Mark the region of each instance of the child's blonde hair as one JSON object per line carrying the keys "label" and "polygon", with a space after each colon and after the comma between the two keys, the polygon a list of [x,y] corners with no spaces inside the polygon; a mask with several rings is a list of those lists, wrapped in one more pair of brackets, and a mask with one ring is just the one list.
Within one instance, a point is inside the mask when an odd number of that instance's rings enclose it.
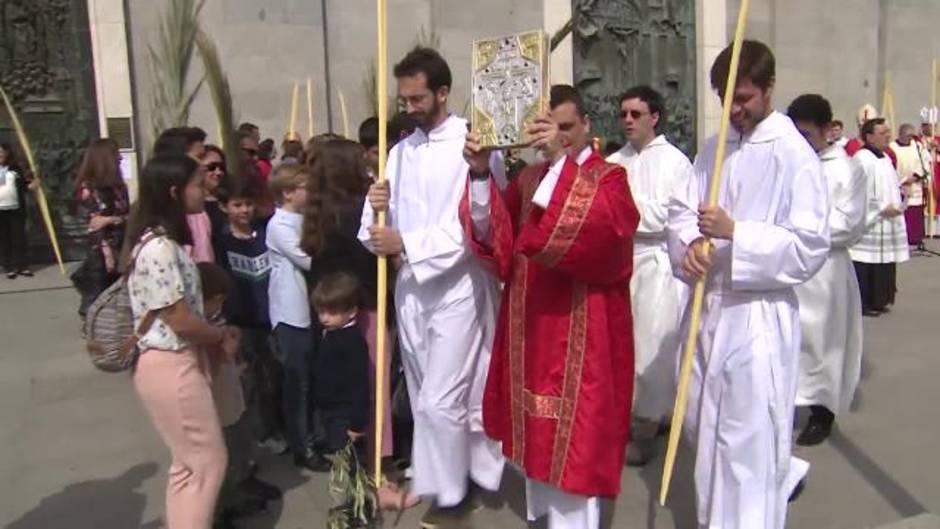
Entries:
{"label": "child's blonde hair", "polygon": [[308,183],[310,172],[307,166],[300,164],[289,163],[278,166],[272,175],[269,182],[269,187],[275,201],[279,205],[283,204],[286,193]]}

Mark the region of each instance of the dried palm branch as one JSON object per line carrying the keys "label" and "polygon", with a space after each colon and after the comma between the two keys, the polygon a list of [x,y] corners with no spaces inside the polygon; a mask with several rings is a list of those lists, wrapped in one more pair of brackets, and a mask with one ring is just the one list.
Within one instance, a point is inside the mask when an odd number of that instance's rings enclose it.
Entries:
{"label": "dried palm branch", "polygon": [[161,18],[159,33],[156,44],[148,46],[150,74],[151,127],[154,139],[166,128],[183,126],[188,123],[191,106],[203,83],[202,78],[190,88],[189,77],[190,66],[194,49],[195,38],[199,28],[198,18],[206,0],[170,0],[169,7]]}
{"label": "dried palm branch", "polygon": [[22,123],[6,92],[0,86],[0,93],[21,147],[26,156],[29,169],[36,181],[35,190],[37,202],[39,206],[42,219],[50,239],[55,256],[63,277],[66,273],[59,244],[46,197],[42,184],[34,153]]}
{"label": "dried palm branch", "polygon": [[228,161],[227,169],[230,176],[242,178],[242,164],[238,163],[241,156],[236,131],[236,120],[230,86],[227,76],[222,67],[217,48],[212,39],[200,28],[196,34],[196,41],[204,68],[204,78],[208,86],[216,113],[218,131],[223,150]]}

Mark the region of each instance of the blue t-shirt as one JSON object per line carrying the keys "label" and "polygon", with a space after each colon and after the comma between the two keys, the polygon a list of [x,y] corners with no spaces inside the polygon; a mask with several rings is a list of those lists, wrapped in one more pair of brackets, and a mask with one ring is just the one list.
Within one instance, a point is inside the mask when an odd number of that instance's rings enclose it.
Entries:
{"label": "blue t-shirt", "polygon": [[257,223],[250,238],[245,239],[234,236],[227,224],[221,229],[214,246],[217,264],[229,271],[234,282],[234,287],[227,299],[223,311],[228,322],[239,327],[255,327],[262,326],[269,327],[268,284],[271,268],[267,247],[265,241],[265,226],[261,223]]}

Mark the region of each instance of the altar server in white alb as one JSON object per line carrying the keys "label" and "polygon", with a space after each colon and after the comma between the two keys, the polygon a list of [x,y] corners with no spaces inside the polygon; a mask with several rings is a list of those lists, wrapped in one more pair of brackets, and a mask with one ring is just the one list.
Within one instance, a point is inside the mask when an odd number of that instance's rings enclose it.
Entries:
{"label": "altar server in white alb", "polygon": [[[447,101],[452,80],[450,70],[444,59],[434,50],[416,47],[395,68],[399,100],[419,128],[390,151],[387,167],[387,185],[373,185],[363,212],[359,238],[374,252],[400,262],[394,294],[402,356],[414,414],[413,493],[435,500],[422,522],[422,527],[436,527],[458,521],[480,506],[473,493],[477,486],[494,491],[499,487],[504,463],[499,447],[484,435],[482,420],[482,398],[494,334],[499,291],[495,277],[473,256],[460,223],[458,212],[469,168],[462,155],[468,129],[466,121],[447,112]],[[375,210],[388,210],[388,228],[375,227]],[[498,182],[506,183],[501,163],[493,165]]]}
{"label": "altar server in white alb", "polygon": [[850,247],[850,254],[854,263],[860,288],[864,316],[877,316],[889,310],[889,306],[895,303],[897,264],[908,261],[910,257],[906,227],[903,215],[906,206],[901,195],[897,173],[886,151],[889,147],[890,129],[882,117],[867,121],[862,128],[863,147],[853,156],[865,171],[868,200],[866,211],[865,231],[860,240]]}
{"label": "altar server in white alb", "polygon": [[863,346],[862,310],[859,288],[848,247],[858,241],[865,228],[866,189],[864,173],[858,163],[851,159],[841,146],[827,143],[827,131],[833,118],[830,103],[820,95],[808,94],[796,98],[788,109],[788,115],[819,156],[827,185],[831,207],[829,218],[831,249],[825,264],[811,280],[796,288],[799,304],[801,330],[800,369],[796,406],[809,406],[811,413],[809,422],[795,442],[802,446],[813,446],[822,442],[829,436],[836,414],[848,411],[859,381]]}
{"label": "altar server in white alb", "polygon": [[675,189],[689,178],[691,165],[687,157],[661,134],[657,135],[657,129],[665,121],[663,97],[649,86],[637,86],[626,91],[620,98],[621,122],[628,143],[606,161],[624,166],[633,197],[640,214],[640,222],[634,242],[634,269],[630,287],[632,302],[636,372],[632,429],[626,463],[635,466],[646,465],[655,455],[655,439],[662,421],[672,411],[675,393],[675,377],[679,352],[679,326],[687,288],[673,274],[669,261],[666,238],[669,202]]}
{"label": "altar server in white alb", "polygon": [[[716,208],[706,205],[717,144],[713,137],[698,154],[689,183],[670,205],[668,231],[670,256],[676,273],[690,283],[707,273],[706,292],[689,395],[686,433],[697,451],[695,471],[698,522],[701,527],[712,529],[783,529],[785,522],[787,501],[790,494],[791,440],[800,338],[798,303],[793,287],[807,281],[824,265],[829,249],[827,188],[818,158],[788,117],[772,110],[771,98],[775,81],[775,59],[769,48],[760,42],[744,40],[731,114],[731,124]],[[718,55],[711,71],[711,85],[723,95],[729,70],[731,47]],[[712,238],[714,250],[708,251],[705,236]],[[683,338],[689,327],[688,316],[683,325]]]}

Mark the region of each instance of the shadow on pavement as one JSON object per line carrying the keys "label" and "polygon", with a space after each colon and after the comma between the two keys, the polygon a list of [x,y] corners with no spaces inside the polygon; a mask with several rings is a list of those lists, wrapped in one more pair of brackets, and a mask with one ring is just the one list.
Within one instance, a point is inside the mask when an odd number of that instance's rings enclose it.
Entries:
{"label": "shadow on pavement", "polygon": [[[694,471],[694,461],[695,455],[684,440],[680,440],[670,489],[665,507],[671,512],[675,528],[692,528],[697,527],[697,520],[695,504]],[[657,525],[657,514],[659,510],[659,497],[663,474],[663,468],[666,445],[667,437],[660,437],[659,456],[640,469],[639,475],[646,485],[648,493],[646,523],[643,527],[647,529],[655,529]]]}
{"label": "shadow on pavement", "polygon": [[[294,466],[289,455],[280,456],[267,453],[262,453],[259,449],[255,455],[258,456],[259,470],[258,477],[267,482],[277,486],[285,493],[309,482],[310,478],[302,474],[300,470]],[[255,517],[240,519],[235,522],[236,527],[256,529],[274,529],[278,527],[283,511],[285,500],[268,502],[268,512],[263,515]]]}
{"label": "shadow on pavement", "polygon": [[927,512],[927,508],[856,444],[842,433],[839,429],[835,428],[830,437],[830,443],[868,483],[874,489],[887,501],[896,512],[904,518],[911,517]]}
{"label": "shadow on pavement", "polygon": [[72,529],[128,528],[144,527],[154,529],[160,526],[159,521],[143,523],[142,517],[147,501],[146,495],[139,489],[144,481],[155,475],[159,467],[154,461],[134,466],[115,478],[92,480],[66,486],[63,490],[47,497],[40,501],[39,505],[9,525],[6,529],[27,529],[68,527]]}

